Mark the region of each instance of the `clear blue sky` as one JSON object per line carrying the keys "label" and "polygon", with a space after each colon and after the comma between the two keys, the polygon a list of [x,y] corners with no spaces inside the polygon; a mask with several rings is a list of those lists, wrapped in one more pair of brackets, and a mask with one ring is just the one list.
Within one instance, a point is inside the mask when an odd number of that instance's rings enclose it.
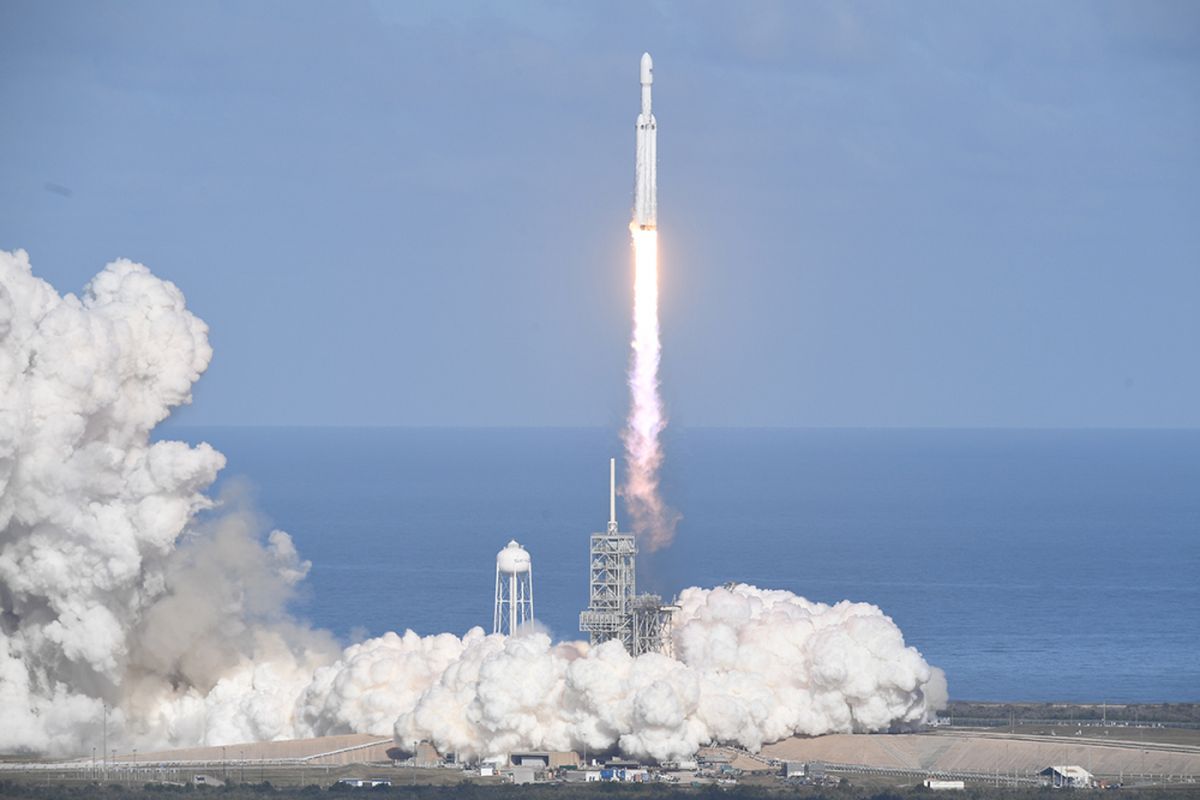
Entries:
{"label": "clear blue sky", "polygon": [[675,425],[866,426],[1200,426],[1200,2],[872,3],[198,3],[6,2],[0,5],[0,248],[29,250],[36,270],[62,291],[76,291],[111,258],[131,257],[177,283],[211,328],[216,358],[180,421],[193,424],[616,425],[624,415],[631,291],[628,234],[639,53],[654,53],[659,130],[665,394]]}

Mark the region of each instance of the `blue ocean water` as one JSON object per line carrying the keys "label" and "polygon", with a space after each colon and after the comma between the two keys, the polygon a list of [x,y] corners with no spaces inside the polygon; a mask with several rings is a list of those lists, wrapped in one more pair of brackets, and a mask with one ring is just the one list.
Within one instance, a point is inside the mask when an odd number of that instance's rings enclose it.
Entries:
{"label": "blue ocean water", "polygon": [[[1200,431],[722,430],[669,430],[663,492],[684,515],[673,548],[640,560],[640,587],[670,595],[684,586],[743,581],[830,602],[846,598],[877,604],[900,625],[908,641],[947,673],[952,698],[981,700],[1200,701]],[[230,458],[220,482],[245,479],[255,488],[257,505],[272,524],[290,532],[313,569],[293,607],[296,613],[346,639],[408,628],[426,634],[490,624],[495,552],[515,536],[533,555],[537,614],[559,638],[576,637],[577,613],[586,602],[587,536],[607,519],[607,458],[619,450],[614,432],[600,429],[506,429],[194,428],[172,430],[170,437],[210,442]]]}

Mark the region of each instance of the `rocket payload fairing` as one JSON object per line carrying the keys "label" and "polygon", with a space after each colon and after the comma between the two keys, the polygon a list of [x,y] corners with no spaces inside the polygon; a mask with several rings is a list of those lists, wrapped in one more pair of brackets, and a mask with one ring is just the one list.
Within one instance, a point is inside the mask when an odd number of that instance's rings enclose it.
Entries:
{"label": "rocket payload fairing", "polygon": [[656,121],[652,112],[651,94],[653,78],[653,62],[649,53],[644,53],[640,61],[641,111],[637,118],[635,191],[634,206],[634,222],[642,229],[656,229],[657,188],[656,183]]}

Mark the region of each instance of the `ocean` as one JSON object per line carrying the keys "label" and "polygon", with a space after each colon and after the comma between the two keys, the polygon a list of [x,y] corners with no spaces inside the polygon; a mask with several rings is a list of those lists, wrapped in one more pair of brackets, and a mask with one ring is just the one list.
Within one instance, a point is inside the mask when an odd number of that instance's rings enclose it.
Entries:
{"label": "ocean", "polygon": [[[952,698],[963,700],[1157,702],[1200,701],[1200,431],[994,430],[848,430],[672,429],[667,432],[663,494],[684,515],[672,548],[639,558],[639,588],[670,596],[683,587],[736,581],[789,590],[823,603],[847,599],[877,604],[902,628],[907,642],[947,673]],[[490,626],[496,552],[514,537],[532,553],[536,614],[556,638],[577,638],[577,614],[586,603],[588,536],[607,522],[608,457],[619,453],[616,433],[605,429],[171,428],[163,437],[210,442],[230,459],[216,488],[247,487],[267,524],[287,530],[313,569],[291,606],[294,613],[346,640],[409,628],[424,634]]]}

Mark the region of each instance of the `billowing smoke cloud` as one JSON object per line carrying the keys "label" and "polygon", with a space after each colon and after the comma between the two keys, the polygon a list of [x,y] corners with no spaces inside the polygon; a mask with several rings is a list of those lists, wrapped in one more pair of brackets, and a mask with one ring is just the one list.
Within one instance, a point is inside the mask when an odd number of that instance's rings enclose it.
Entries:
{"label": "billowing smoke cloud", "polygon": [[211,446],[149,441],[152,428],[183,402],[211,358],[205,325],[186,310],[180,290],[129,260],[108,264],[79,297],[61,295],[32,275],[27,255],[0,252],[0,710],[0,752],[88,753],[98,742],[106,705],[110,745],[122,751],[351,732],[393,733],[401,743],[428,738],[444,750],[489,756],[522,747],[607,749],[656,758],[678,757],[713,739],[753,746],[791,734],[873,729],[922,721],[944,698],[944,679],[904,642],[897,627],[874,606],[844,603],[830,607],[754,587],[684,591],[675,641],[677,657],[627,655],[619,644],[554,643],[542,632],[518,636],[389,634],[338,651],[327,634],[299,625],[284,612],[293,587],[309,570],[285,532],[268,532],[234,492],[215,500],[206,493],[225,461]]}
{"label": "billowing smoke cloud", "polygon": [[666,425],[666,417],[659,389],[659,369],[661,354],[658,307],[657,230],[631,226],[635,263],[634,324],[632,346],[633,352],[628,380],[630,389],[630,409],[623,435],[628,472],[622,490],[633,519],[633,529],[645,550],[654,551],[670,545],[681,515],[665,503],[659,490],[659,471],[663,457],[660,436]]}
{"label": "billowing smoke cloud", "polygon": [[176,406],[190,401],[191,387],[212,358],[205,324],[186,310],[180,290],[125,259],[108,265],[79,296],[62,296],[32,274],[27,254],[0,252],[0,705],[4,710],[0,750],[80,751],[97,742],[106,703],[113,740],[126,745],[272,737],[291,732],[291,710],[271,708],[271,698],[306,685],[313,667],[337,655],[326,637],[300,629],[282,615],[289,589],[306,571],[286,533],[273,532],[266,547],[259,545],[256,522],[248,511],[228,511],[199,526],[195,517],[215,505],[205,493],[226,460],[209,446],[150,441],[150,431]]}
{"label": "billowing smoke cloud", "polygon": [[[616,748],[629,755],[664,760],[686,757],[713,740],[754,748],[796,734],[878,730],[926,721],[946,700],[945,677],[905,643],[898,627],[875,606],[845,602],[832,606],[813,603],[789,593],[738,585],[710,590],[690,588],[681,593],[675,638],[677,659],[651,653],[633,658],[615,640],[591,649],[584,643],[556,644],[540,633],[507,638],[474,629],[464,637],[387,636],[348,650],[340,662],[322,671],[304,698],[305,716],[316,729],[393,732],[398,743],[430,740],[444,751],[476,756],[501,755],[519,747],[600,751]],[[393,727],[383,709],[400,712]]]}

